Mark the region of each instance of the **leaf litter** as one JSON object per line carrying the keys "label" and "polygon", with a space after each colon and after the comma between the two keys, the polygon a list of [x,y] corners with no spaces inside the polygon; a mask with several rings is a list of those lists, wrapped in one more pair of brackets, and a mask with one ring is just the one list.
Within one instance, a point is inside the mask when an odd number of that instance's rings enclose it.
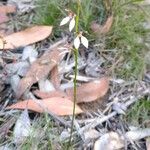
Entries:
{"label": "leaf litter", "polygon": [[[4,107],[1,107],[0,115],[9,114],[9,112],[16,113],[14,109],[20,109],[24,110],[22,114],[27,110],[31,113],[35,112],[44,113],[46,112],[60,123],[64,125],[70,125],[70,119],[64,120],[58,116],[72,115],[73,102],[73,78],[74,80],[73,72],[74,64],[71,52],[71,46],[67,42],[67,38],[63,39],[56,43],[55,42],[44,52],[36,49],[30,45],[46,39],[52,33],[52,27],[48,26],[34,26],[6,36],[2,36],[5,42],[6,40],[5,49],[9,49],[3,54],[6,54],[3,67],[5,68],[1,72],[0,76],[3,81],[2,84],[6,83],[11,85],[11,94],[7,96],[6,100],[2,102]],[[136,82],[136,90],[134,87],[135,82],[130,84],[124,80],[115,78],[111,78],[106,75],[106,71],[102,66],[106,62],[106,58],[100,55],[95,54],[95,52],[90,47],[88,51],[84,50],[79,57],[79,65],[78,69],[79,73],[77,78],[78,80],[76,114],[74,137],[80,136],[85,144],[82,146],[88,148],[101,143],[104,147],[106,149],[104,145],[106,139],[111,147],[120,145],[123,147],[131,146],[129,145],[124,145],[126,139],[121,139],[119,135],[132,137],[136,138],[128,140],[132,147],[133,143],[131,140],[133,140],[136,144],[137,140],[145,139],[149,136],[149,129],[142,129],[135,131],[131,131],[125,127],[130,125],[121,122],[122,120],[116,116],[126,113],[126,109],[141,98],[148,95],[149,91],[145,82]],[[96,23],[98,34],[106,34],[108,33],[113,23],[113,16],[110,16],[102,27]],[[88,106],[86,112],[81,107],[82,103],[86,106]],[[18,4],[20,7],[25,8],[25,5],[21,5],[21,0]],[[104,101],[105,105],[104,109],[101,109],[101,105],[103,105],[102,101]],[[64,140],[68,139],[69,133],[62,139]],[[119,132],[109,132],[109,129],[115,130]],[[16,132],[19,127],[15,127],[13,132]],[[22,10],[25,12],[28,12],[27,8]],[[105,100],[104,96],[109,94],[109,95]],[[90,135],[85,134],[89,130]],[[3,48],[3,41],[0,46]],[[41,30],[43,34],[41,36],[40,34]],[[18,53],[18,49],[22,51]],[[17,56],[15,60],[13,56]],[[92,111],[88,108],[92,107]],[[17,48],[17,53],[14,52]],[[109,138],[102,138],[104,137],[108,137],[109,134]],[[94,107],[96,107],[96,112],[94,108]],[[38,37],[34,35],[39,35]],[[11,48],[11,52],[9,52]],[[15,53],[15,55],[11,54]]]}
{"label": "leaf litter", "polygon": [[[11,34],[11,35],[4,36],[3,38],[6,43],[4,46],[4,49],[12,49],[22,46],[26,46],[42,40],[46,38],[50,35],[52,31],[52,27],[50,26],[35,26],[30,28],[29,28],[19,32]],[[0,49],[3,49],[3,44],[1,44],[0,47]]]}

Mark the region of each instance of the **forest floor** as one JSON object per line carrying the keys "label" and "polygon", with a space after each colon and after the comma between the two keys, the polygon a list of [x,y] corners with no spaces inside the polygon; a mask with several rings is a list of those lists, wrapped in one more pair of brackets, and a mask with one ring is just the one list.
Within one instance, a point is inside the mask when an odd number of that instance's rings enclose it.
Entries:
{"label": "forest floor", "polygon": [[[78,57],[77,96],[73,135],[71,149],[80,150],[84,149],[105,150],[125,149],[128,150],[150,150],[150,12],[150,1],[130,0],[110,0],[85,0],[81,2],[81,10],[79,20],[79,27],[89,42],[88,48],[80,45]],[[74,95],[74,71],[75,65],[74,60],[73,49],[74,33],[69,33],[68,24],[60,27],[61,20],[66,17],[68,12],[64,9],[69,9],[76,14],[77,8],[76,1],[64,0],[4,0],[0,2],[0,103],[0,150],[27,150],[31,149],[36,150],[67,150],[71,127]]]}

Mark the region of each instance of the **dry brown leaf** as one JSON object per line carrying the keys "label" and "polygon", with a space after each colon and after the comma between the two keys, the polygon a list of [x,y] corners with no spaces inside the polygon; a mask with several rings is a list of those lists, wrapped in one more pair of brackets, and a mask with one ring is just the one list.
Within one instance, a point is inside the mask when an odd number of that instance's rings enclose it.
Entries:
{"label": "dry brown leaf", "polygon": [[[77,103],[85,102],[89,102],[94,101],[98,99],[103,97],[107,92],[109,88],[109,79],[106,77],[103,78],[99,80],[93,81],[89,83],[82,84],[81,86],[77,87]],[[61,91],[44,92],[42,92],[38,90],[37,90],[34,92],[36,96],[37,96],[43,99],[45,98],[49,98],[57,96],[61,97],[65,97],[67,95],[73,102],[74,96],[74,92],[73,88],[71,88],[66,90],[66,93],[65,93]]]}
{"label": "dry brown leaf", "polygon": [[51,81],[53,84],[55,88],[55,89],[59,89],[60,85],[60,81],[59,77],[58,66],[56,66],[52,69],[51,74]]}
{"label": "dry brown leaf", "polygon": [[1,24],[5,22],[9,21],[9,17],[4,13],[0,13],[0,24]]}
{"label": "dry brown leaf", "polygon": [[[49,72],[54,68],[61,59],[62,58],[61,49],[60,51],[58,44],[57,46],[52,48],[53,49],[50,49],[44,53],[42,57],[36,60],[31,66],[25,77],[22,79],[21,80],[18,86],[18,92],[16,96],[18,97],[16,98],[20,98],[25,91],[30,88],[33,84],[42,79],[43,79],[48,76]],[[60,44],[66,43],[64,42],[66,42],[66,40],[62,40],[62,43],[60,41]]]}
{"label": "dry brown leaf", "polygon": [[4,5],[2,6],[0,6],[0,13],[5,13],[5,14],[9,13],[13,13],[16,12],[16,7],[12,5],[6,5],[8,6]]}
{"label": "dry brown leaf", "polygon": [[[72,115],[73,106],[73,102],[71,101],[67,98],[57,97],[52,97],[54,98],[50,98],[41,100],[27,100],[19,102],[10,106],[6,107],[6,109],[19,109],[23,110],[27,108],[28,109],[39,113],[50,112],[55,114],[58,115],[62,116],[67,115]],[[80,107],[76,105],[76,109],[75,114],[83,113],[81,112],[83,111],[79,108]]]}
{"label": "dry brown leaf", "polygon": [[62,98],[67,96],[64,92],[60,91],[55,91],[47,92],[43,92],[39,90],[35,90],[37,91],[34,91],[34,94],[38,97],[42,99],[50,98],[55,97],[62,97]]}
{"label": "dry brown leaf", "polygon": [[113,20],[113,16],[112,16],[108,17],[108,18],[104,25],[101,25],[94,22],[92,22],[91,27],[92,31],[97,35],[100,36],[102,34],[107,34],[110,30],[112,26]]}
{"label": "dry brown leaf", "polygon": [[[35,26],[30,28],[23,30],[25,31],[19,31],[21,32],[14,33],[10,35],[3,37],[6,42],[5,47],[5,49],[12,49],[17,47],[24,46],[40,41],[46,38],[51,34],[52,30],[52,26]],[[4,48],[3,47],[3,45],[0,45],[0,49]]]}
{"label": "dry brown leaf", "polygon": [[[98,99],[103,97],[107,92],[109,88],[109,79],[110,78],[104,77],[98,80],[83,84],[77,88],[77,103],[85,102],[89,102],[94,101]],[[67,89],[66,92],[68,96],[72,98],[73,101],[74,90],[71,88],[72,89]]]}

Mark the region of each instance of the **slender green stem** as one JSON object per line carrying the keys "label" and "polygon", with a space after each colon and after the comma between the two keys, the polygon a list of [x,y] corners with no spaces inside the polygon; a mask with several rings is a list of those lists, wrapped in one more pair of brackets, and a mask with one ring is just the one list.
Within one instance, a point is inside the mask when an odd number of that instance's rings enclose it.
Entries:
{"label": "slender green stem", "polygon": [[[70,136],[68,149],[70,148],[72,140],[72,136],[74,124],[75,116],[75,111],[76,107],[75,109],[77,98],[77,79],[78,65],[78,49],[74,49],[74,58],[75,62],[74,75],[74,96],[73,109],[72,120],[71,127],[71,131]],[[77,0],[77,9],[76,22],[75,29],[77,35],[79,31],[79,22],[80,8],[80,0]]]}

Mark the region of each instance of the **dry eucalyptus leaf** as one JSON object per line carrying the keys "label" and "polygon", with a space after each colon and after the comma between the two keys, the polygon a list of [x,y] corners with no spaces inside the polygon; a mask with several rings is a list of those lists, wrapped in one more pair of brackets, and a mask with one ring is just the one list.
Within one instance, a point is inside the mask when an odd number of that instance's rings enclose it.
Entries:
{"label": "dry eucalyptus leaf", "polygon": [[7,145],[0,146],[0,150],[13,150],[14,148],[9,145],[11,144],[5,144]]}
{"label": "dry eucalyptus leaf", "polygon": [[30,134],[31,130],[31,124],[30,119],[28,113],[29,112],[25,109],[20,116],[17,121],[14,128],[13,134],[13,138],[15,143],[18,144],[22,143]]}
{"label": "dry eucalyptus leaf", "polygon": [[85,132],[84,131],[84,136],[86,141],[90,141],[96,139],[100,136],[100,132],[98,132],[98,131],[94,129],[91,129],[89,130]]}
{"label": "dry eucalyptus leaf", "polygon": [[[34,62],[33,63],[27,73],[25,77],[22,79],[21,80],[18,86],[18,93],[16,94],[17,98],[20,98],[24,92],[28,89],[35,83],[48,76],[49,72],[54,68],[61,59],[63,55],[61,54],[61,50],[59,49],[60,47],[58,46],[56,47],[52,47],[54,48],[50,49],[43,54],[43,56],[38,59]],[[66,41],[61,41],[63,42],[59,44],[61,44],[65,42]]]}
{"label": "dry eucalyptus leaf", "polygon": [[[109,78],[105,77],[102,78],[98,80],[92,81],[88,83],[85,83],[78,87],[77,88],[77,103],[85,102],[89,102],[94,101],[98,99],[103,97],[107,92],[109,88]],[[73,88],[69,88],[71,89],[67,89],[66,92],[68,96],[72,98],[73,101],[73,98],[74,92]]]}
{"label": "dry eucalyptus leaf", "polygon": [[124,142],[122,138],[121,140],[121,138],[118,134],[114,132],[109,132],[111,133],[107,133],[102,136],[95,142],[94,146],[94,150],[119,150],[119,149],[124,147]]}
{"label": "dry eucalyptus leaf", "polygon": [[10,84],[15,94],[16,92],[17,94],[17,90],[19,89],[17,89],[20,79],[21,78],[17,75],[13,75],[10,79]]}
{"label": "dry eucalyptus leaf", "polygon": [[131,140],[135,141],[145,138],[145,137],[149,137],[150,135],[150,128],[146,128],[144,129],[139,129],[131,131],[129,131],[126,133],[126,137]]}
{"label": "dry eucalyptus leaf", "polygon": [[[36,42],[40,41],[46,38],[51,34],[52,30],[52,26],[33,26],[35,27],[28,28],[22,31],[15,33],[12,34],[4,37],[3,38],[6,42],[4,49],[12,49],[17,47],[24,46],[35,43]],[[3,45],[1,43],[0,48],[1,49],[3,49]]]}
{"label": "dry eucalyptus leaf", "polygon": [[3,13],[7,14],[8,13],[12,13],[16,12],[16,7],[12,5],[2,5],[4,6],[0,6],[0,14]]}
{"label": "dry eucalyptus leaf", "polygon": [[[38,55],[38,53],[36,49],[32,46],[28,46],[24,48],[22,56],[22,60],[29,60],[30,62],[31,63],[37,59]],[[32,60],[32,61],[31,62],[31,60]]]}
{"label": "dry eucalyptus leaf", "polygon": [[[36,100],[28,99],[30,100],[21,101],[17,103],[10,106],[6,107],[6,109],[20,109],[22,110],[27,109],[31,110],[35,112],[42,113],[46,112],[50,112],[60,116],[68,115],[72,115],[73,106],[74,106],[73,102],[66,97],[67,98],[57,97],[52,97],[54,98],[50,98],[41,100]],[[79,106],[76,105],[75,108],[76,106],[75,114],[79,114],[83,112],[82,111]]]}
{"label": "dry eucalyptus leaf", "polygon": [[147,150],[150,150],[150,137],[146,139],[146,146]]}
{"label": "dry eucalyptus leaf", "polygon": [[35,90],[37,91],[34,91],[34,94],[38,97],[42,99],[50,98],[55,97],[62,97],[62,98],[67,96],[66,93],[65,93],[62,91],[55,91],[47,92],[43,92],[39,90]]}
{"label": "dry eucalyptus leaf", "polygon": [[112,26],[113,20],[113,16],[112,16],[108,17],[108,18],[105,23],[104,25],[97,24],[96,22],[92,22],[91,27],[92,31],[98,36],[100,36],[102,34],[107,34],[110,30],[110,29]]}
{"label": "dry eucalyptus leaf", "polygon": [[9,21],[9,17],[4,13],[0,13],[0,24],[4,23],[8,21]]}
{"label": "dry eucalyptus leaf", "polygon": [[[88,83],[85,83],[81,85],[82,86],[77,87],[77,103],[85,102],[89,102],[94,101],[98,99],[103,97],[107,92],[109,88],[109,78],[105,77]],[[70,98],[73,102],[74,98],[74,89],[72,88],[68,88],[70,89],[66,89],[66,93],[62,91],[56,90],[57,91],[47,92],[38,91],[38,90],[34,92],[36,96],[40,97],[41,98],[48,98],[56,96],[66,97],[65,96],[71,97]]]}
{"label": "dry eucalyptus leaf", "polygon": [[60,81],[59,77],[58,66],[56,66],[52,69],[51,74],[51,81],[53,84],[55,88],[55,89],[59,89],[60,87]]}
{"label": "dry eucalyptus leaf", "polygon": [[38,83],[40,91],[44,92],[48,92],[56,90],[55,89],[52,83],[47,79],[42,79],[44,80],[40,80]]}

